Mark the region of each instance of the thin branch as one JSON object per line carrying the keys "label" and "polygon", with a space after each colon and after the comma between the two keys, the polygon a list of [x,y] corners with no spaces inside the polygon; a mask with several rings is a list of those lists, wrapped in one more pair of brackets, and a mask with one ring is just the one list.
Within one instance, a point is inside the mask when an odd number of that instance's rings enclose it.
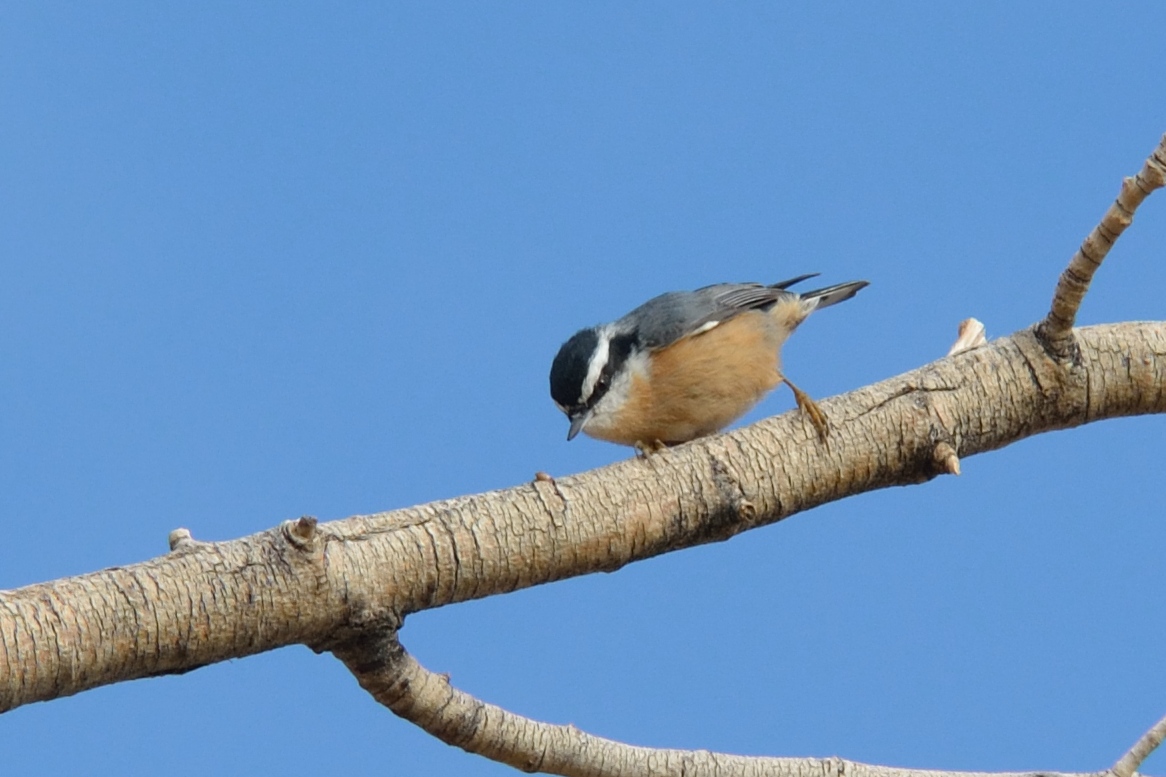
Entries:
{"label": "thin branch", "polygon": [[1147,159],[1141,171],[1134,178],[1125,178],[1118,196],[1094,229],[1086,238],[1059,279],[1048,315],[1038,328],[1038,336],[1045,342],[1050,353],[1062,361],[1072,356],[1072,331],[1078,311],[1095,273],[1117,239],[1132,222],[1135,211],[1150,193],[1166,184],[1166,134]]}
{"label": "thin branch", "polygon": [[1110,774],[1114,777],[1132,777],[1144,761],[1166,738],[1166,716],[1152,727],[1133,745],[1129,751],[1118,760],[1110,770]]}
{"label": "thin branch", "polygon": [[[875,489],[924,481],[943,473],[960,474],[960,458],[995,449],[1038,433],[1112,417],[1166,412],[1166,323],[1130,323],[1073,331],[1074,320],[1094,273],[1145,197],[1166,183],[1166,135],[1135,178],[1126,179],[1116,200],[1061,275],[1048,317],[1036,327],[980,347],[976,333],[966,330],[951,357],[826,402],[839,430],[827,448],[789,415],[639,459],[560,480],[539,472],[533,482],[501,491],[326,524],[307,516],[268,532],[225,543],[197,543],[184,528],[170,534],[171,553],[160,559],[0,593],[0,711],[128,679],[171,673],[296,643],[334,652],[377,700],[446,742],[515,767],[575,777],[682,775],[817,777],[966,777],[978,774],[885,768],[835,759],[762,758],[628,746],[563,726],[536,722],[475,699],[419,665],[397,642],[396,631],[411,612],[624,565],[673,550],[721,540],[827,502]],[[1129,777],[1166,736],[1166,717],[1113,766],[1109,777]]]}
{"label": "thin branch", "polygon": [[[629,745],[585,733],[573,725],[558,725],[536,721],[484,702],[452,686],[448,676],[429,671],[408,654],[389,630],[333,650],[375,700],[444,742],[520,770],[575,777],[654,777],[668,775],[703,777],[988,777],[982,773],[907,769],[871,765],[840,759],[752,757],[697,750],[659,749]],[[1051,772],[1032,773],[996,773],[991,777],[1071,777]]]}

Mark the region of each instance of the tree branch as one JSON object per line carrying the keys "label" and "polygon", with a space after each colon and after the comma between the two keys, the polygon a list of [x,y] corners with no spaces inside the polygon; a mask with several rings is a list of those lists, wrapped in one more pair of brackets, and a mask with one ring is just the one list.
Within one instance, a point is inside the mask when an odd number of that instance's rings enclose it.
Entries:
{"label": "tree branch", "polygon": [[[1126,180],[1116,201],[1061,275],[1048,317],[1035,327],[978,348],[980,334],[966,329],[950,356],[904,375],[825,401],[836,430],[827,448],[790,414],[658,454],[558,480],[539,473],[531,483],[500,491],[324,524],[308,516],[260,534],[224,543],[196,542],[184,528],[170,533],[171,554],[145,562],[0,593],[0,711],[127,679],[186,671],[210,663],[297,643],[336,653],[376,699],[445,741],[526,770],[572,775],[728,774],[797,777],[932,777],[957,773],[891,769],[832,759],[749,758],[698,751],[657,750],[623,745],[566,727],[534,722],[474,699],[419,665],[402,649],[395,635],[408,613],[628,564],[675,549],[721,540],[827,502],[887,486],[922,482],[943,473],[959,474],[961,459],[1035,434],[1119,416],[1166,412],[1166,322],[1129,323],[1072,330],[1076,313],[1097,267],[1147,195],[1166,181],[1166,135],[1137,177]],[[1166,735],[1164,718],[1109,770],[1112,777],[1129,777]]]}
{"label": "tree branch", "polygon": [[633,459],[580,475],[532,482],[509,489],[330,523],[289,522],[278,528],[230,542],[200,543],[176,535],[174,552],[145,562],[0,593],[0,711],[128,679],[171,673],[297,643],[325,651],[370,628],[396,627],[411,612],[624,565],[672,550],[721,540],[830,501],[884,487],[922,482],[953,468],[951,462],[1040,433],[1119,416],[1166,412],[1166,323],[1142,322],[1079,329],[1080,362],[1066,367],[1051,359],[1030,329],[822,403],[836,427],[827,448],[791,413],[640,460]]}
{"label": "tree branch", "polygon": [[1132,777],[1145,759],[1166,739],[1166,716],[1160,720],[1138,740],[1128,752],[1111,767],[1110,774],[1114,777]]}
{"label": "tree branch", "polygon": [[1135,211],[1150,193],[1166,184],[1166,134],[1157,147],[1146,160],[1142,170],[1132,178],[1124,178],[1118,197],[1106,212],[1099,223],[1086,238],[1061,275],[1057,284],[1049,313],[1038,328],[1038,335],[1057,359],[1064,360],[1072,359],[1072,331],[1077,313],[1094,275],[1116,240],[1132,222]]}
{"label": "tree branch", "polygon": [[[359,639],[333,651],[357,677],[360,685],[382,704],[444,742],[522,770],[574,777],[650,777],[669,775],[701,777],[989,777],[981,773],[892,768],[837,759],[753,757],[710,752],[632,746],[585,733],[572,725],[556,725],[535,721],[481,701],[451,685],[447,676],[428,671],[404,650],[391,630]],[[1071,777],[1054,772],[995,774],[990,777]],[[1099,777],[1095,775],[1073,775],[1072,777]],[[1132,773],[1115,777],[1132,777]]]}

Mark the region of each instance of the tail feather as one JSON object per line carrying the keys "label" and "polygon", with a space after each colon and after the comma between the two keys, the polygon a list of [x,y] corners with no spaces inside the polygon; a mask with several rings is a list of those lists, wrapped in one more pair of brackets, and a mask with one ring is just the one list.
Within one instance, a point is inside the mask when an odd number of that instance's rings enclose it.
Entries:
{"label": "tail feather", "polygon": [[820,274],[818,273],[812,273],[803,275],[770,285],[769,288],[784,290],[788,289],[791,286],[811,278],[816,277]]}
{"label": "tail feather", "polygon": [[859,290],[869,285],[868,281],[863,280],[842,283],[820,289],[800,293],[801,299],[806,302],[817,301],[813,309],[821,309],[849,299],[856,295]]}

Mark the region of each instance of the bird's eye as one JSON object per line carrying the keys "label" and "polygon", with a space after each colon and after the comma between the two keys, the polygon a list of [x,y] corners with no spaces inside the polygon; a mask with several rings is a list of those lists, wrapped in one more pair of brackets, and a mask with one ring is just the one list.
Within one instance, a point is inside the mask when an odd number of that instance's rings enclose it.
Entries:
{"label": "bird's eye", "polygon": [[606,389],[611,379],[606,375],[601,375],[598,379],[596,383],[596,389]]}

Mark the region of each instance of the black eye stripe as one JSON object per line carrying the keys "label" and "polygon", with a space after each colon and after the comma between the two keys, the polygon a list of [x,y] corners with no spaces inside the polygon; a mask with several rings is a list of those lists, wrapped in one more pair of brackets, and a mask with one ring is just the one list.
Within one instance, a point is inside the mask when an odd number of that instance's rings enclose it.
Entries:
{"label": "black eye stripe", "polygon": [[593,327],[578,332],[562,345],[552,364],[550,375],[550,389],[552,397],[562,408],[573,408],[578,404],[581,387],[589,368],[589,361],[599,342],[598,334]]}
{"label": "black eye stripe", "polygon": [[607,360],[596,379],[589,396],[584,400],[579,397],[592,365],[592,361],[600,345],[600,330],[594,327],[578,332],[563,344],[553,362],[550,374],[550,387],[552,399],[569,414],[590,409],[609,391],[615,378],[637,345],[636,335],[624,333],[611,336],[607,343]]}
{"label": "black eye stripe", "polygon": [[613,378],[623,366],[629,357],[637,342],[636,336],[631,334],[613,336],[609,342],[608,359],[598,377],[590,395],[584,405],[585,410],[593,407],[600,401],[610,388]]}

